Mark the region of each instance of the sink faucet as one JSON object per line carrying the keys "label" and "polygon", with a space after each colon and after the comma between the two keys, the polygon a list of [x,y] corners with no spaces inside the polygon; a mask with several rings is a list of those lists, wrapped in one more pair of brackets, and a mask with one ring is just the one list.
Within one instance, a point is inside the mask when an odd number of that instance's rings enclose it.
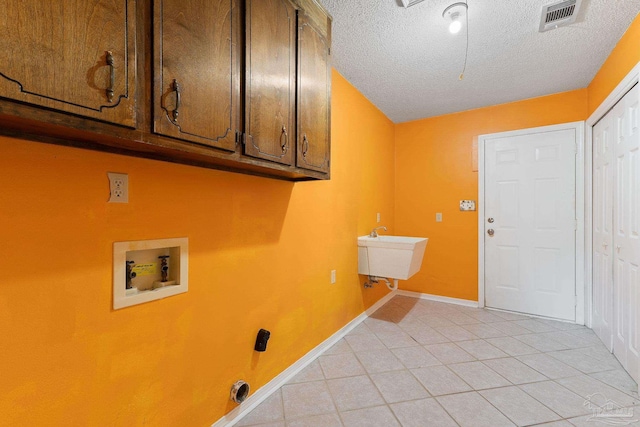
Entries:
{"label": "sink faucet", "polygon": [[379,229],[383,229],[384,231],[388,231],[387,230],[386,226],[381,226],[373,229],[369,235],[369,237],[376,238],[374,237],[378,237],[378,233],[377,230]]}

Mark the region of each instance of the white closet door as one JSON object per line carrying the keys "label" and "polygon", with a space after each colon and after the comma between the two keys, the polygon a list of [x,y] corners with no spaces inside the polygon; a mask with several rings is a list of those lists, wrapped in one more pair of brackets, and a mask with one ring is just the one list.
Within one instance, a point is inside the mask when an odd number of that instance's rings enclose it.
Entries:
{"label": "white closet door", "polygon": [[640,348],[639,344],[640,322],[640,117],[640,88],[636,84],[593,129],[594,152],[593,163],[593,329],[636,381],[640,381]]}
{"label": "white closet door", "polygon": [[612,115],[607,115],[599,121],[593,129],[593,282],[593,307],[592,328],[611,352],[613,348],[612,324],[613,320],[613,275],[612,271],[613,237],[612,229],[613,225],[613,170],[612,166],[613,154],[613,140]]}
{"label": "white closet door", "polygon": [[640,145],[639,116],[639,89],[637,84],[612,110],[614,133],[616,137],[614,141],[615,185],[613,215],[613,251],[614,315],[613,352],[630,374],[637,380],[640,361],[638,339],[638,307],[640,307]]}

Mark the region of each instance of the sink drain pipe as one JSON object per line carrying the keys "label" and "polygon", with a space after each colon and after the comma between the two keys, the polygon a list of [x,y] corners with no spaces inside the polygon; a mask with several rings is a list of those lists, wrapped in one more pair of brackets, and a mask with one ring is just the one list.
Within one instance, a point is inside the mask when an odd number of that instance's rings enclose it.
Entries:
{"label": "sink drain pipe", "polygon": [[383,277],[369,276],[369,281],[364,283],[364,287],[367,288],[372,288],[374,284],[376,284],[380,282],[380,281],[384,281],[387,286],[390,290],[394,291],[398,289],[398,279],[392,279],[393,281],[393,285],[392,285],[390,280],[386,278]]}

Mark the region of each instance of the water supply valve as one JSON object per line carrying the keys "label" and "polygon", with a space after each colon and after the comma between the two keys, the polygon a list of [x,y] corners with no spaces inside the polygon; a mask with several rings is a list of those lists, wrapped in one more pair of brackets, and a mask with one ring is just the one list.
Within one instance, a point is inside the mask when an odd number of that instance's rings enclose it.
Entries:
{"label": "water supply valve", "polygon": [[135,271],[133,271],[133,266],[135,265],[135,261],[126,261],[126,286],[125,284],[126,289],[132,289],[132,279],[136,277],[137,275]]}

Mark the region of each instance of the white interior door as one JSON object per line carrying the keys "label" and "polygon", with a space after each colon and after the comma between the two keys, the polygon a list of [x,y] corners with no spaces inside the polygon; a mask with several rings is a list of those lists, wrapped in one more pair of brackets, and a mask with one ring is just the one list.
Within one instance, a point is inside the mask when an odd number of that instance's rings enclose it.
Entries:
{"label": "white interior door", "polygon": [[613,197],[613,281],[614,289],[613,312],[614,316],[613,351],[616,356],[633,377],[638,379],[638,365],[640,361],[638,343],[638,308],[640,304],[640,276],[639,272],[640,256],[640,141],[639,118],[639,90],[637,85],[611,110],[615,138],[613,144],[615,166],[614,175],[615,189]]}
{"label": "white interior door", "polygon": [[485,306],[525,313],[575,321],[576,300],[575,283],[575,254],[576,212],[575,207],[576,129],[564,129],[553,131],[535,131],[515,136],[495,137],[485,140],[484,161],[485,165],[484,200],[485,224],[484,266]]}
{"label": "white interior door", "polygon": [[593,129],[593,282],[598,285],[593,287],[593,305],[592,328],[611,352],[613,348],[612,324],[613,320],[613,274],[612,270],[613,244],[613,167],[612,169],[614,130],[612,125],[613,115],[607,115],[599,121]]}

